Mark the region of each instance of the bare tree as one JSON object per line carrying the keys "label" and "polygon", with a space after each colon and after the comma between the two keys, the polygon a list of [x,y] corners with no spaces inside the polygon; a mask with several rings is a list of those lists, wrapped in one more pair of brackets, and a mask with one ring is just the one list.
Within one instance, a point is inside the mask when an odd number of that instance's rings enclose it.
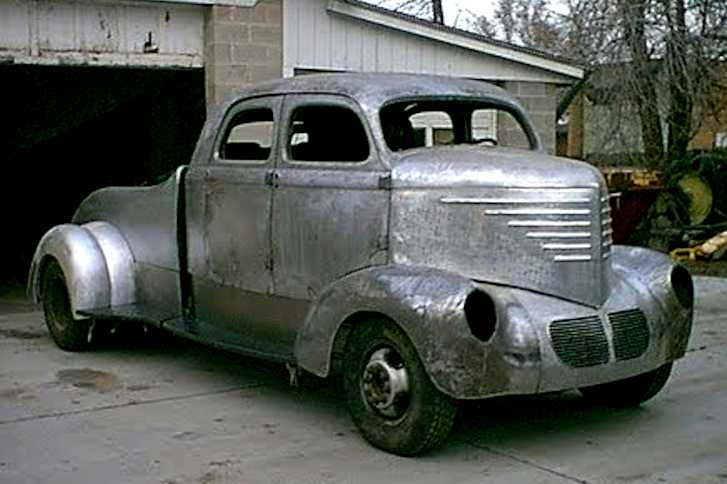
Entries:
{"label": "bare tree", "polygon": [[630,57],[631,74],[627,79],[637,105],[639,114],[645,155],[649,160],[661,160],[663,155],[663,137],[661,121],[659,112],[655,77],[652,73],[652,68],[647,40],[646,22],[647,18],[645,1],[640,0],[621,0],[619,5],[624,38]]}
{"label": "bare tree", "polygon": [[[727,108],[727,0],[560,0],[558,12],[551,7],[550,0],[498,0],[494,18],[476,17],[470,24],[472,29],[488,37],[498,37],[510,42],[553,52],[605,71],[611,75],[590,77],[587,89],[612,93],[614,100],[629,102],[635,108],[645,157],[652,161],[675,160],[685,156],[689,141],[704,118]],[[369,0],[387,8],[428,19],[443,25],[442,0]]]}
{"label": "bare tree", "polygon": [[501,27],[506,41],[516,43],[547,50],[556,50],[561,40],[562,31],[559,27],[554,17],[554,13],[548,8],[548,0],[499,0],[495,14],[495,18]]}
{"label": "bare tree", "polygon": [[440,24],[444,24],[444,18],[442,4],[442,0],[431,0],[433,16],[433,22]]}
{"label": "bare tree", "polygon": [[379,0],[377,4],[398,12],[402,12],[419,17],[427,18],[436,23],[440,24],[444,24],[444,17],[443,13],[442,0]]}
{"label": "bare tree", "polygon": [[[493,23],[480,22],[504,40],[550,51],[593,66],[608,75],[594,76],[588,82],[590,90],[610,90],[614,99],[628,100],[636,109],[645,156],[651,161],[675,160],[685,157],[688,144],[702,118],[727,107],[727,2],[723,0],[563,0],[565,13],[554,12],[547,0],[499,0]],[[606,78],[608,86],[597,84]]]}

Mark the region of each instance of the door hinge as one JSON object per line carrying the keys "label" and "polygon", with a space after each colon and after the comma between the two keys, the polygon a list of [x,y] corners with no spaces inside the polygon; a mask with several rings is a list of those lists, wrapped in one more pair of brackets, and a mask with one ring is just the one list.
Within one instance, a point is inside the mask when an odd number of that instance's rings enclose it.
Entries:
{"label": "door hinge", "polygon": [[265,184],[274,188],[277,188],[279,185],[279,174],[273,171],[270,171],[266,173],[265,178]]}
{"label": "door hinge", "polygon": [[381,189],[386,190],[390,190],[392,187],[392,180],[391,175],[383,175],[379,177],[378,182],[378,188]]}
{"label": "door hinge", "polygon": [[268,256],[265,262],[265,267],[267,271],[273,271],[274,265],[272,256]]}

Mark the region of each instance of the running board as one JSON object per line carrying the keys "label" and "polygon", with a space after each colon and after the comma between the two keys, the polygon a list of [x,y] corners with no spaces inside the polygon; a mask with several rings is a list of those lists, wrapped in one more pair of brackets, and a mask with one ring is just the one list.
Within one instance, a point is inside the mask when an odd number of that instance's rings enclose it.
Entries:
{"label": "running board", "polygon": [[163,321],[179,317],[179,313],[167,310],[166,311],[155,306],[136,303],[138,304],[131,304],[89,309],[77,311],[80,315],[98,319],[121,320],[128,320],[151,324],[155,326],[160,326]]}

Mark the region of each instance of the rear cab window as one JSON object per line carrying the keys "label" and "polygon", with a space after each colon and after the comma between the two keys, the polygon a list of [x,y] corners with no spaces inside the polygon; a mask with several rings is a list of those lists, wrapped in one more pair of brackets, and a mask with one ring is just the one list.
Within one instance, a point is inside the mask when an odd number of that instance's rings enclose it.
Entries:
{"label": "rear cab window", "polygon": [[522,149],[534,149],[536,143],[528,133],[528,129],[515,113],[502,106],[477,99],[459,100],[430,98],[399,101],[388,104],[380,110],[380,119],[386,145],[392,151],[403,151],[416,148],[462,145],[499,146]]}

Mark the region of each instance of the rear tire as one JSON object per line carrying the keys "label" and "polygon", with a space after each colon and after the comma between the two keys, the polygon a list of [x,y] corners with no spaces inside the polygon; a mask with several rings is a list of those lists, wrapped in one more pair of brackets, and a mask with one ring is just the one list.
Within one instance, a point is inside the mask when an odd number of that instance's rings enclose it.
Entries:
{"label": "rear tire", "polygon": [[670,362],[654,370],[625,379],[593,386],[578,389],[585,398],[611,406],[620,407],[634,407],[652,398],[663,389],[671,373],[672,363]]}
{"label": "rear tire", "polygon": [[88,320],[75,320],[72,311],[65,277],[61,268],[56,260],[51,260],[44,271],[42,283],[42,303],[46,324],[53,339],[58,347],[66,351],[81,351],[87,349],[89,344],[89,333],[90,325]]}
{"label": "rear tire", "polygon": [[353,420],[366,440],[374,446],[386,451],[403,456],[412,456],[429,451],[442,443],[451,429],[457,410],[456,401],[439,391],[432,383],[421,362],[416,350],[404,332],[396,325],[386,320],[372,320],[362,323],[354,328],[348,338],[344,354],[344,385],[349,411]]}

